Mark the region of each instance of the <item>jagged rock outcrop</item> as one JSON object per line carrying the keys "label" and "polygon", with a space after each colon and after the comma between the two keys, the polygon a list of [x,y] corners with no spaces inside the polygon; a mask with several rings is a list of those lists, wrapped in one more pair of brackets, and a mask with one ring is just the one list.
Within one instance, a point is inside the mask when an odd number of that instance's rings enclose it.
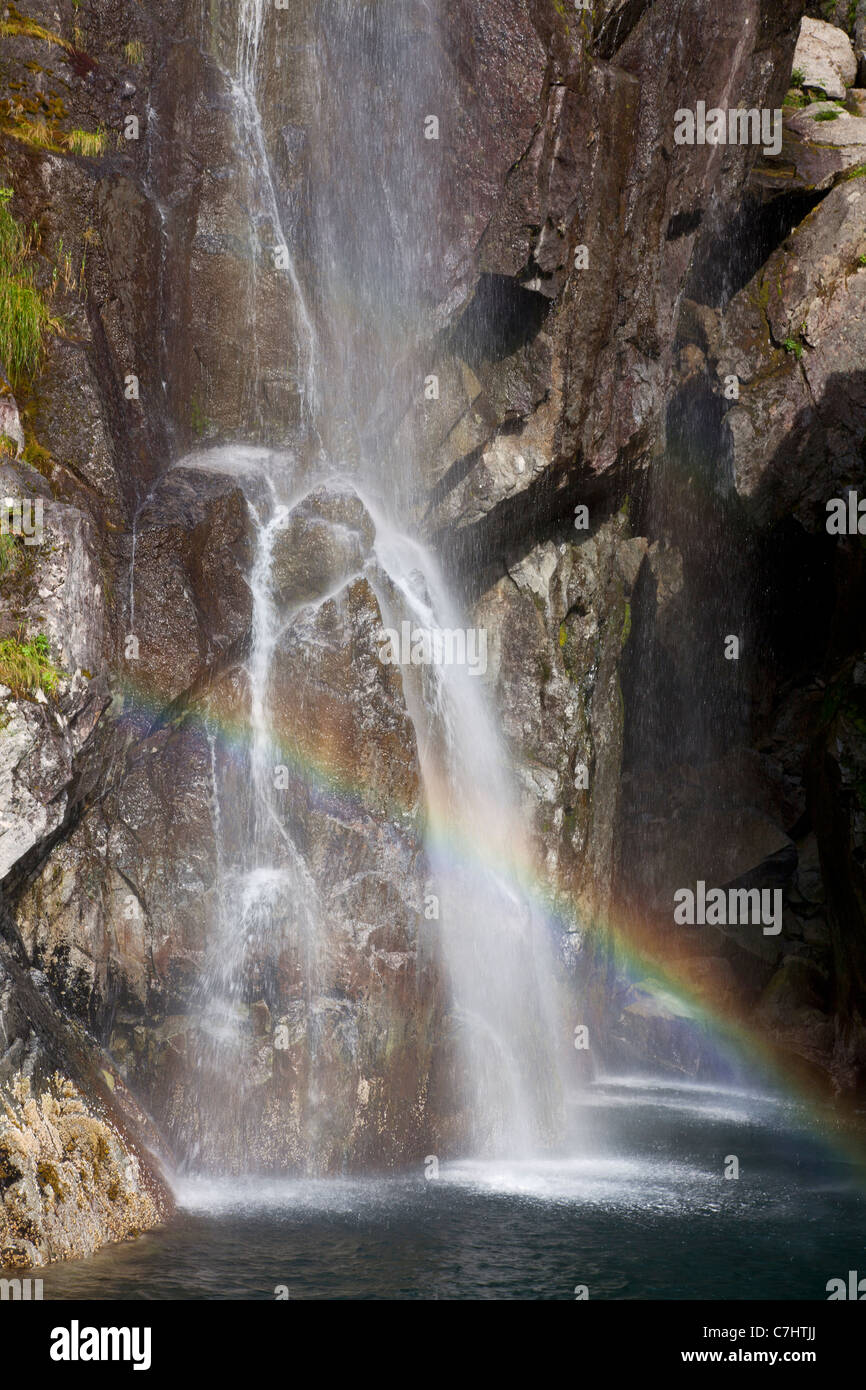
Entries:
{"label": "jagged rock outcrop", "polygon": [[866,159],[866,122],[861,105],[864,93],[852,90],[849,96],[849,109],[824,101],[813,102],[802,108],[785,111],[782,148],[779,158],[760,163],[753,172],[751,185],[771,198],[783,193],[814,193],[829,189],[840,176],[849,172],[857,178]]}
{"label": "jagged rock outcrop", "polygon": [[0,946],[0,1019],[4,1028],[0,1061],[0,1266],[41,1266],[53,1260],[90,1254],[107,1241],[129,1238],[167,1218],[173,1208],[156,1156],[162,1147],[160,1137],[127,1091],[111,1060],[79,1029],[61,1020],[45,979],[36,970],[25,971],[4,946]]}
{"label": "jagged rock outcrop", "polygon": [[[782,157],[759,161],[750,184],[763,200],[747,204],[762,258],[732,264],[732,282],[699,271],[691,277],[696,300],[685,302],[679,328],[680,386],[668,410],[670,463],[693,491],[691,498],[673,486],[675,474],[659,472],[642,509],[652,540],[636,606],[637,644],[643,666],[626,673],[626,758],[621,875],[632,912],[653,901],[653,876],[660,874],[654,926],[642,924],[651,951],[666,940],[695,991],[748,1019],[808,1080],[846,1091],[862,1084],[862,1018],[857,981],[864,929],[857,887],[856,839],[857,794],[828,790],[842,787],[858,760],[847,724],[833,725],[840,704],[857,711],[848,692],[862,646],[862,625],[849,617],[859,602],[862,568],[851,539],[827,535],[828,502],[862,485],[864,431],[859,334],[863,244],[859,156],[845,145],[846,128],[858,139],[859,105],[854,91],[847,111],[825,102],[787,110]],[[741,871],[714,862],[740,845],[746,854],[738,882],[783,888],[783,931],[762,941],[726,929],[721,946],[710,929],[677,938],[662,899],[703,876],[708,883]],[[727,669],[720,659],[728,633],[739,644]],[[632,1031],[623,1027],[619,1043],[632,1056]],[[844,747],[849,773],[841,775],[836,762]],[[849,946],[838,945],[842,920]]]}
{"label": "jagged rock outcrop", "polygon": [[617,818],[622,737],[622,704],[618,663],[630,633],[630,597],[647,543],[642,538],[630,539],[626,510],[602,522],[586,539],[542,543],[509,567],[506,575],[477,601],[474,617],[491,634],[489,682],[513,754],[522,791],[524,816],[534,832],[537,859],[552,899],[570,929],[577,932],[606,916],[612,890],[613,836]]}
{"label": "jagged rock outcrop", "polygon": [[[650,460],[665,438],[661,403],[670,387],[675,364],[667,347],[700,228],[713,222],[710,189],[717,209],[736,199],[754,154],[745,146],[674,145],[675,111],[700,101],[727,104],[727,92],[749,93],[749,106],[776,107],[788,83],[792,29],[803,8],[798,4],[764,7],[746,4],[718,12],[664,6],[606,7],[596,28],[567,12],[545,25],[542,5],[533,8],[533,23],[546,42],[521,53],[521,84],[516,83],[507,140],[528,128],[519,159],[510,143],[501,151],[504,194],[479,244],[479,267],[485,272],[457,328],[454,347],[474,376],[455,380],[442,415],[451,422],[432,464],[434,487],[428,527],[446,526],[533,487],[542,471],[588,476]],[[485,174],[466,194],[473,208],[496,168],[485,145]],[[545,113],[540,121],[523,116],[530,76]],[[460,170],[473,172],[478,158],[458,144],[454,159]],[[578,247],[587,247],[586,267],[574,267]],[[491,442],[504,424],[508,439]],[[457,440],[470,446],[456,460]]]}
{"label": "jagged rock outcrop", "polygon": [[805,219],[726,309],[717,342],[710,349],[721,382],[732,373],[740,380],[740,400],[732,402],[725,415],[735,487],[760,517],[794,514],[808,526],[825,526],[827,501],[861,474],[861,441],[866,418],[862,367],[863,295],[866,290],[866,193],[861,179],[842,180]]}

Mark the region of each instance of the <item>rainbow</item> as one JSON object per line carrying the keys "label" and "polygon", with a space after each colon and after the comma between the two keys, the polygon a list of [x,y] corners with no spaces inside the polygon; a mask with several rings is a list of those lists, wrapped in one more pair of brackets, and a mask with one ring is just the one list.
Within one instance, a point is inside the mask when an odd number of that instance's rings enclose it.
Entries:
{"label": "rainbow", "polygon": [[[666,960],[657,925],[615,902],[587,930],[603,938],[618,975],[632,982],[645,981],[660,992],[669,994],[710,1037],[721,1056],[735,1057],[763,1078],[768,1086],[796,1104],[813,1136],[836,1151],[866,1183],[866,1128],[855,1101],[830,1095],[827,1079],[817,1068],[770,1040],[719,987],[698,976],[693,959]],[[353,773],[337,727],[273,727],[273,745],[290,777],[310,789],[320,809],[353,816],[384,815],[405,832],[421,834],[421,805],[409,805],[375,792]],[[442,789],[428,786],[423,825],[438,855],[459,870],[491,870],[505,877],[544,917],[550,930],[562,931],[580,918],[580,907],[570,886],[542,876],[527,845],[510,846],[507,861],[492,854],[488,842],[479,838],[473,825],[456,816]],[[232,710],[223,709],[217,685],[183,705],[166,705],[127,676],[118,687],[124,705],[118,720],[144,745],[169,728],[205,742],[216,738],[224,755],[243,764],[251,738],[249,724]]]}

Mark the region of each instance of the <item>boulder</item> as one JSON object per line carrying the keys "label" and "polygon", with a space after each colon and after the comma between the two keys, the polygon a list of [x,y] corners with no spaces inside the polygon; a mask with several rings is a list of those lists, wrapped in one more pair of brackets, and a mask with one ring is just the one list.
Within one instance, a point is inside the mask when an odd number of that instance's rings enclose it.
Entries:
{"label": "boulder", "polygon": [[793,69],[803,74],[802,87],[822,90],[830,99],[841,99],[857,79],[858,63],[850,38],[844,31],[821,20],[803,16],[793,62]]}
{"label": "boulder", "polygon": [[866,164],[866,114],[860,114],[858,106],[852,111],[828,102],[816,102],[793,112],[787,111],[784,118],[782,150],[778,158],[760,161],[752,175],[751,184],[765,193],[817,192],[831,187],[841,176]]}

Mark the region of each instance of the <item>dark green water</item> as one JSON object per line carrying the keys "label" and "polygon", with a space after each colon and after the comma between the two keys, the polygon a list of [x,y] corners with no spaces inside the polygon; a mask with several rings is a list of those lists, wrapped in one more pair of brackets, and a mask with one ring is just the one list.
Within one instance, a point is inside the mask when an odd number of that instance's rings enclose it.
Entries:
{"label": "dark green water", "polygon": [[[438,1180],[414,1176],[383,1180],[185,1182],[180,1185],[181,1210],[173,1227],[79,1261],[42,1270],[45,1299],[273,1300],[277,1286],[287,1286],[291,1299],[574,1299],[576,1285],[587,1285],[591,1299],[826,1299],[826,1282],[855,1268],[866,1276],[866,1188],[842,1153],[817,1137],[794,1106],[736,1093],[620,1084],[595,1087],[590,1104],[576,1117],[586,1139],[584,1154],[529,1163],[442,1163]],[[739,1158],[740,1179],[724,1180],[727,1155]]]}

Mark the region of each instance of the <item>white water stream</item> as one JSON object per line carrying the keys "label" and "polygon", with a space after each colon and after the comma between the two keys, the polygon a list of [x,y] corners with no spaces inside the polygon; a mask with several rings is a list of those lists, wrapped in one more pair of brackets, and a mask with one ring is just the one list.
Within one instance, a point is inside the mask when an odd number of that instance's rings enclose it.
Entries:
{"label": "white water stream", "polygon": [[[378,448],[389,413],[373,383],[389,384],[397,401],[412,391],[404,377],[429,332],[421,294],[407,307],[413,276],[419,283],[431,253],[418,212],[435,192],[428,167],[418,183],[412,171],[429,153],[406,131],[389,132],[397,153],[388,155],[377,127],[382,83],[396,89],[390,109],[416,126],[425,113],[413,100],[413,89],[429,87],[435,74],[414,69],[408,53],[429,64],[429,50],[400,29],[400,14],[343,0],[321,22],[320,90],[327,96],[339,71],[339,99],[356,113],[354,129],[345,136],[342,201],[335,205],[331,186],[313,217],[317,283],[305,296],[289,252],[289,271],[297,298],[304,409],[319,439],[339,440],[346,455],[317,461],[317,483],[350,479],[376,523],[375,561],[366,567],[387,628],[405,621],[426,630],[465,630],[469,625],[431,548],[408,532],[405,507],[421,486],[422,460],[404,451],[398,477]],[[532,863],[485,680],[466,665],[435,663],[402,670],[405,696],[418,741],[427,814],[425,846],[441,937],[441,954],[460,1062],[458,1088],[467,1150],[519,1157],[543,1150],[560,1132],[568,1025],[557,1017],[552,948],[544,916],[527,887]],[[315,879],[293,839],[275,792],[274,770],[282,758],[274,739],[273,655],[290,614],[280,610],[272,572],[274,548],[290,508],[307,487],[289,456],[254,447],[226,447],[182,463],[232,471],[244,485],[255,527],[256,549],[250,580],[253,602],[252,644],[245,665],[248,694],[247,775],[222,788],[214,771],[220,840],[219,920],[212,931],[199,995],[212,1047],[202,1066],[201,1086],[217,1096],[206,1124],[231,1125],[242,1103],[243,996],[260,947],[300,949],[308,998],[315,995],[323,932]],[[254,194],[249,212],[257,240],[284,231],[258,103],[265,0],[242,0],[236,70],[232,78],[241,159],[248,162]],[[361,201],[350,252],[355,282],[347,311],[346,267],[340,263],[341,228],[355,196]],[[333,112],[311,136],[312,150],[328,148],[335,128]],[[308,304],[316,300],[322,332],[314,327]],[[372,204],[380,201],[385,223],[377,223]],[[402,209],[395,201],[399,190],[413,205]],[[380,243],[390,228],[392,255]]]}

